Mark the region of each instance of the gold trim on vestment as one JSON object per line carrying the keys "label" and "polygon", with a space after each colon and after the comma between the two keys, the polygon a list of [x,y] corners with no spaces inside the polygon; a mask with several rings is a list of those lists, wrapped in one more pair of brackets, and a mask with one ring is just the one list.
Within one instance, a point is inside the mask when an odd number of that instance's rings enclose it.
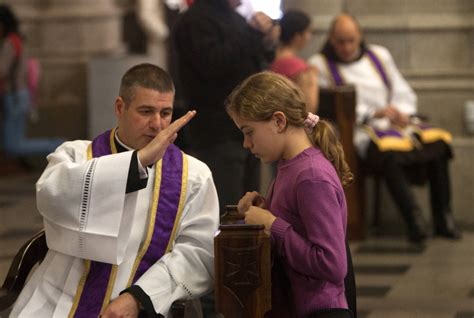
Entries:
{"label": "gold trim on vestment", "polygon": [[386,151],[397,151],[408,152],[413,150],[414,146],[411,137],[405,136],[401,133],[403,137],[385,136],[381,138],[377,136],[372,127],[368,126],[365,126],[365,129],[368,134],[373,142],[377,145],[378,149],[383,152]]}
{"label": "gold trim on vestment", "polygon": [[[70,312],[68,317],[73,317],[77,309],[90,269],[91,265],[91,260],[85,260],[85,266],[86,268],[80,280],[80,282],[74,298],[73,305]],[[100,313],[106,308],[110,301],[111,296],[117,273],[118,267],[117,265],[111,264],[112,268],[110,273],[109,280]],[[117,149],[115,143],[115,132],[116,128],[111,130],[109,141],[112,154],[117,154]],[[92,141],[87,148],[87,159],[88,161],[93,159],[92,146]]]}
{"label": "gold trim on vestment", "polygon": [[115,138],[116,130],[118,128],[114,128],[111,130],[110,137],[110,145],[112,154],[118,153],[117,152],[117,150],[115,142]]}
{"label": "gold trim on vestment", "polygon": [[145,254],[151,242],[154,230],[155,223],[156,219],[157,209],[159,199],[161,180],[162,168],[162,164],[163,160],[162,159],[156,163],[155,174],[152,203],[149,212],[150,219],[146,239],[134,263],[127,285],[127,288],[131,286],[137,270],[141,261]]}
{"label": "gold trim on vestment", "polygon": [[69,313],[68,318],[70,318],[74,317],[75,312],[76,312],[83,289],[89,272],[91,263],[90,260],[85,260],[85,269],[83,274],[79,282],[77,291],[73,301],[73,305]]}
{"label": "gold trim on vestment", "polygon": [[173,228],[168,244],[166,248],[165,253],[166,253],[170,252],[174,239],[184,207],[185,198],[187,189],[188,171],[188,162],[187,157],[182,151],[183,165],[182,180],[181,187],[181,191],[178,209]]}
{"label": "gold trim on vestment", "polygon": [[451,144],[452,142],[452,134],[447,131],[443,129],[439,128],[430,128],[432,127],[425,129],[416,129],[417,134],[420,136],[423,143],[432,143],[441,140],[445,142],[447,144]]}
{"label": "gold trim on vestment", "polygon": [[111,296],[115,282],[117,273],[118,267],[117,265],[112,265],[111,272],[110,271],[109,281],[103,303],[100,312],[102,313],[106,308],[110,302]]}
{"label": "gold trim on vestment", "polygon": [[88,161],[92,159],[92,142],[88,145],[87,150],[87,159]]}

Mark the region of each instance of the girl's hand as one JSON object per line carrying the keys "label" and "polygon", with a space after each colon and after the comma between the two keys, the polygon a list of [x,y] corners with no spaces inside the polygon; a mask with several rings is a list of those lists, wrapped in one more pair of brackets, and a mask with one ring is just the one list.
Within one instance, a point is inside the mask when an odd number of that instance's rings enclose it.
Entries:
{"label": "girl's hand", "polygon": [[270,211],[255,206],[251,206],[245,214],[245,223],[248,224],[263,224],[265,227],[265,232],[270,233],[270,229],[272,225],[276,218]]}
{"label": "girl's hand", "polygon": [[255,206],[259,207],[264,208],[265,199],[262,195],[255,191],[251,192],[247,192],[239,201],[237,207],[238,211],[240,214],[244,214],[248,211],[251,206]]}

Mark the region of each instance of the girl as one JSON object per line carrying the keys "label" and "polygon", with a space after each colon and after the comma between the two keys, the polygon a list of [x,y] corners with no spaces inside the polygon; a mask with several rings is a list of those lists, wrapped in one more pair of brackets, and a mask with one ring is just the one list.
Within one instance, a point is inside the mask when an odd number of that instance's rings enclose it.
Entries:
{"label": "girl", "polygon": [[232,92],[227,101],[227,112],[244,135],[244,146],[265,163],[278,161],[278,169],[276,178],[271,186],[266,199],[256,192],[248,192],[238,203],[239,212],[245,214],[245,222],[249,224],[263,224],[271,237],[274,260],[272,271],[272,310],[267,317],[316,317],[329,309],[340,309],[338,317],[351,317],[344,293],[344,279],[347,269],[345,242],[347,211],[343,186],[352,182],[352,175],[345,160],[342,148],[331,125],[306,110],[304,95],[292,81],[283,76],[270,72],[262,72],[249,77]]}

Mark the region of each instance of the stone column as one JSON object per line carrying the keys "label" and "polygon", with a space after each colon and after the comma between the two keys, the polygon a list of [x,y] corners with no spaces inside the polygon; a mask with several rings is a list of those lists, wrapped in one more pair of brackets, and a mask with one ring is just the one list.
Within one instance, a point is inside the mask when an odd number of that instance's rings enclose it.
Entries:
{"label": "stone column", "polygon": [[40,121],[31,127],[31,134],[39,135],[63,136],[67,138],[82,138],[86,137],[87,117],[87,87],[86,78],[87,64],[91,57],[98,55],[111,55],[123,52],[123,47],[121,41],[121,23],[122,13],[113,0],[11,0],[8,1],[16,12],[22,23],[22,29],[27,39],[26,43],[27,53],[31,56],[39,58],[41,66],[41,75],[39,99]]}

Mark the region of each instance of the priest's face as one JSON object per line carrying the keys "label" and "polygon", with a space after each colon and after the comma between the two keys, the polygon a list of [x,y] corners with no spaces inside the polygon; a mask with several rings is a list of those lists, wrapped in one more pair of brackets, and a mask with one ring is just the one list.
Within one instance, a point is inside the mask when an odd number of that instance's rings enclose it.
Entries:
{"label": "priest's face", "polygon": [[330,42],[334,49],[336,54],[342,61],[347,62],[351,62],[357,58],[359,54],[362,37],[357,25],[352,21],[348,19],[345,19],[340,22],[336,24],[334,29],[330,37]]}
{"label": "priest's face", "polygon": [[169,126],[172,118],[174,96],[173,92],[162,93],[156,90],[140,87],[135,87],[132,100],[128,103],[121,97],[117,97],[115,104],[115,110],[118,121],[118,135],[121,141],[126,145],[134,149],[140,149],[147,145],[161,130]]}

